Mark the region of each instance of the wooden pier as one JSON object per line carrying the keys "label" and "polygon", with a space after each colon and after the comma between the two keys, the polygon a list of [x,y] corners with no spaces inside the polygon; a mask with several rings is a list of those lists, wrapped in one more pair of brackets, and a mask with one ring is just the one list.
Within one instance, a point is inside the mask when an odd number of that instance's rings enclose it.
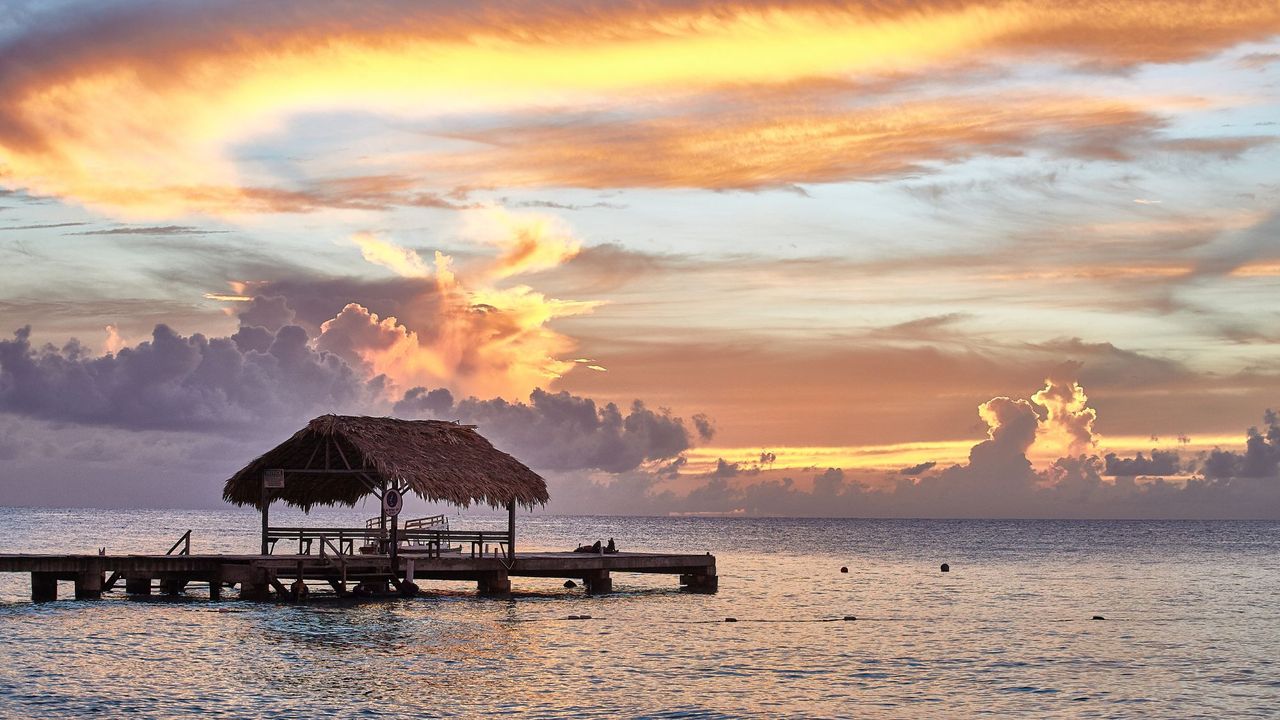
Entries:
{"label": "wooden pier", "polygon": [[715,559],[711,554],[601,553],[549,552],[491,556],[448,556],[401,554],[394,560],[388,555],[132,555],[0,554],[0,573],[30,573],[32,601],[57,600],[58,580],[73,581],[76,599],[98,599],[104,593],[122,589],[130,595],[181,594],[189,584],[207,585],[211,599],[221,599],[224,588],[237,587],[240,599],[267,600],[299,600],[307,597],[307,582],[325,584],[339,596],[397,594],[407,596],[419,593],[418,580],[475,581],[480,594],[503,595],[512,592],[511,577],[565,578],[581,581],[590,595],[612,592],[613,573],[654,573],[678,575],[682,588],[696,592],[715,592],[718,587]]}
{"label": "wooden pier", "polygon": [[[225,588],[238,587],[240,599],[304,600],[311,584],[327,584],[338,596],[415,595],[419,590],[416,580],[475,581],[481,594],[510,594],[512,577],[544,577],[580,580],[591,595],[612,592],[612,573],[656,573],[677,575],[685,590],[714,593],[719,586],[712,554],[613,553],[598,541],[579,552],[517,552],[516,514],[520,505],[531,510],[549,500],[545,479],[511,456],[496,449],[471,426],[442,421],[323,415],[227,479],[222,496],[230,503],[255,506],[261,513],[260,553],[251,555],[192,555],[190,530],[161,555],[0,554],[0,572],[30,573],[32,601],[56,600],[59,581],[73,581],[77,599],[94,599],[121,586],[131,595],[148,595],[155,591],[178,596],[189,584],[207,585],[211,599],[220,599]],[[382,513],[358,527],[279,527],[270,525],[270,506],[276,501],[307,511],[316,506],[355,505],[368,496],[378,498]],[[407,520],[401,526],[399,516],[407,492],[429,501],[460,506],[484,505],[507,510],[506,531],[453,529],[444,515]]]}

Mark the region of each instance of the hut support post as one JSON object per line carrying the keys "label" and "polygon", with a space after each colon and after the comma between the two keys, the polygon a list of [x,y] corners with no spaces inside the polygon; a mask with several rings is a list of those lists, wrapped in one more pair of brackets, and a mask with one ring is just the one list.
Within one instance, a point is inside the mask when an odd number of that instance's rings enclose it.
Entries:
{"label": "hut support post", "polygon": [[398,555],[398,516],[391,517],[390,542],[389,555],[391,568],[394,575],[398,569],[397,559]]}
{"label": "hut support post", "polygon": [[261,555],[268,555],[268,534],[269,512],[269,500],[265,480],[262,480],[261,499]]}
{"label": "hut support post", "polygon": [[508,538],[507,549],[508,561],[514,561],[515,557],[516,527],[516,502],[513,500],[508,503]]}

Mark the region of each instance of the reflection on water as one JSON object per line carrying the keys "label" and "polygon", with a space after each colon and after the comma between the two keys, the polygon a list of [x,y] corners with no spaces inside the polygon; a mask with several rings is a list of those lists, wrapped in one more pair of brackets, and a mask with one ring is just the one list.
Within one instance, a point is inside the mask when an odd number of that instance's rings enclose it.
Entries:
{"label": "reflection on water", "polygon": [[[591,598],[552,579],[515,578],[513,599],[477,599],[470,583],[422,583],[432,594],[409,600],[358,602],[319,599],[302,606],[224,602],[108,599],[98,603],[28,604],[26,577],[0,577],[0,630],[6,643],[0,667],[0,717],[318,716],[361,717],[516,715],[609,717],[944,716],[1017,713],[1030,716],[1266,716],[1280,705],[1280,670],[1273,659],[1280,619],[1274,600],[1280,587],[1280,523],[876,521],[538,517],[520,523],[524,548],[561,548],[612,536],[626,549],[712,551],[718,556],[722,591],[714,596],[679,593],[673,576],[617,575],[612,596]],[[194,552],[243,551],[256,545],[256,518],[248,513],[133,512],[0,510],[0,550],[163,551],[181,532],[194,527]],[[469,526],[504,523],[496,517],[467,519]],[[312,523],[350,521],[322,515]]]}

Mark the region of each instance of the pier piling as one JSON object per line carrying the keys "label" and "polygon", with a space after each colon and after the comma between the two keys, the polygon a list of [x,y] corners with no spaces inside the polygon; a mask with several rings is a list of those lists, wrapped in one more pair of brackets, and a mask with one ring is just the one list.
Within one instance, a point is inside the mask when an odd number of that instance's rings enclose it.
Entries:
{"label": "pier piling", "polygon": [[38,602],[53,601],[57,599],[57,587],[58,577],[56,573],[38,572],[31,572],[31,597],[33,602]]}
{"label": "pier piling", "polygon": [[485,595],[494,595],[509,594],[511,590],[511,584],[509,576],[505,573],[496,573],[483,574],[478,581],[478,593]]}
{"label": "pier piling", "polygon": [[609,571],[605,570],[601,570],[585,575],[583,578],[586,588],[586,592],[590,595],[598,595],[612,593],[612,580]]}
{"label": "pier piling", "polygon": [[100,599],[104,580],[104,573],[100,568],[78,573],[75,578],[74,592],[76,599]]}
{"label": "pier piling", "polygon": [[152,592],[152,579],[148,576],[125,576],[125,590],[128,595],[149,596]]}

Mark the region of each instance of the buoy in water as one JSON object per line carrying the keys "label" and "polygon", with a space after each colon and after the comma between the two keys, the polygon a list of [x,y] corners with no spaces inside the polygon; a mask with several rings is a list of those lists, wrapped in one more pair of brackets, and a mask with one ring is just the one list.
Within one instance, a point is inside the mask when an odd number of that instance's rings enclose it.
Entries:
{"label": "buoy in water", "polygon": [[843,565],[840,569],[841,574],[842,573],[847,573],[849,572],[847,567]]}
{"label": "buoy in water", "polygon": [[1105,617],[1104,617],[1100,615],[1095,615],[1090,619],[1095,620],[1105,620]]}
{"label": "buoy in water", "polygon": [[845,621],[854,621],[856,620],[856,616],[851,615],[847,615],[843,617],[844,622]]}
{"label": "buoy in water", "polygon": [[727,623],[734,622],[738,622],[737,618],[731,617],[726,617],[723,621]]}
{"label": "buoy in water", "polygon": [[943,572],[949,572],[950,568],[949,564],[945,563],[942,563],[940,567],[940,571]]}
{"label": "buoy in water", "polygon": [[563,583],[563,587],[567,589],[575,588],[578,585],[572,580],[567,580]]}

